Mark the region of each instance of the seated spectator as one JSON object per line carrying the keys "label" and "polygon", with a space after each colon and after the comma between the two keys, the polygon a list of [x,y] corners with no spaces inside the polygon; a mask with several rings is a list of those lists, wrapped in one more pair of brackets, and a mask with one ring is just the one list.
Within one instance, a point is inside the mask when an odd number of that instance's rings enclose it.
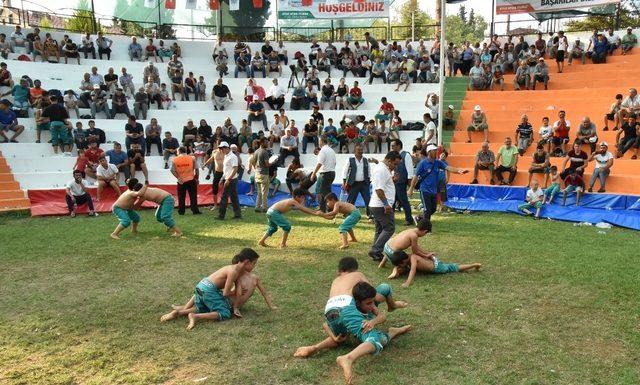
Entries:
{"label": "seated spectator", "polygon": [[269,147],[272,148],[274,143],[279,143],[281,138],[284,134],[284,125],[280,122],[278,114],[274,114],[274,122],[270,127],[268,136],[269,142]]}
{"label": "seated spectator", "polygon": [[596,144],[598,140],[597,132],[595,124],[591,122],[589,116],[585,116],[581,124],[578,128],[576,135],[576,142],[582,144],[588,144],[590,147],[591,153],[595,152],[596,148]]}
{"label": "seated spectator", "polygon": [[171,46],[171,50],[176,57],[182,57],[182,53],[181,48],[178,44],[177,41],[174,41]]}
{"label": "seated spectator", "polygon": [[544,186],[546,187],[548,181],[550,169],[550,162],[549,155],[544,149],[543,145],[538,145],[533,155],[533,159],[531,165],[529,169],[529,177],[528,184],[531,184],[532,177],[534,173],[540,173],[545,175]]}
{"label": "seated spectator", "polygon": [[290,109],[295,110],[300,110],[304,107],[305,101],[306,92],[304,87],[300,84],[298,84],[293,90],[290,102]]}
{"label": "seated spectator", "polygon": [[167,64],[167,76],[170,77],[176,72],[184,72],[184,70],[183,63],[179,60],[178,56],[174,54],[171,59]]}
{"label": "seated spectator", "polygon": [[[640,143],[640,125],[637,123],[635,114],[631,114],[627,116],[627,121],[623,123],[621,129],[616,136],[617,158],[621,158],[629,149],[634,149],[634,154],[631,159],[637,159],[638,155],[638,150]],[[624,133],[624,137],[620,138],[622,133]]]}
{"label": "seated spectator", "polygon": [[296,137],[291,134],[291,128],[284,129],[284,135],[280,139],[280,154],[278,159],[279,163],[279,167],[284,167],[285,160],[289,156],[294,156],[294,162],[299,163],[299,159],[298,142]]}
{"label": "seated spectator", "polygon": [[266,78],[266,70],[265,61],[260,54],[260,52],[255,52],[255,54],[251,61],[250,76],[253,77],[251,78],[256,77],[256,72],[261,72],[263,76],[263,78]]}
{"label": "seated spectator", "polygon": [[285,65],[288,65],[288,53],[282,41],[278,41],[278,46],[276,49],[277,55],[280,62],[284,62]]}
{"label": "seated spectator", "polygon": [[[417,75],[416,62],[406,54],[404,54],[403,57],[402,61],[400,65],[400,69],[413,79],[413,83],[417,83]],[[405,90],[406,92],[406,87]]]}
{"label": "seated spectator", "polygon": [[368,57],[367,55],[360,55],[360,57],[359,64],[360,64],[358,72],[358,76],[362,77],[366,77],[367,76],[367,72],[370,72],[373,63],[372,62]]}
{"label": "seated spectator", "polygon": [[309,59],[309,64],[313,66],[313,61],[317,59],[318,55],[321,50],[321,48],[316,39],[312,39],[312,43],[310,49],[308,57]]}
{"label": "seated spectator", "polygon": [[[499,148],[496,160],[495,176],[497,179],[500,185],[512,185],[517,173],[518,149],[514,146],[512,146],[511,138],[507,137],[504,142],[504,145]],[[505,182],[503,178],[503,172],[509,172],[509,179]]]}
{"label": "seated spectator", "polygon": [[104,81],[104,77],[100,74],[99,75],[98,70],[96,66],[92,66],[91,72],[89,76],[89,82],[90,82],[92,86],[98,85],[102,89],[104,89],[104,85],[105,85]]}
{"label": "seated spectator", "polygon": [[349,109],[355,110],[359,108],[363,104],[365,100],[362,96],[362,92],[359,86],[358,81],[354,81],[353,87],[349,88],[349,96],[347,99],[347,105]]}
{"label": "seated spectator", "polygon": [[[48,95],[48,92],[41,87],[41,82],[37,78],[34,82],[34,86],[30,88],[29,93],[30,100],[33,106],[34,105],[38,103],[40,99],[44,98],[45,94]],[[2,79],[2,75],[0,70],[0,82],[2,82],[1,77]],[[11,80],[11,85],[12,87],[13,83]]]}
{"label": "seated spectator", "polygon": [[117,88],[112,98],[111,118],[115,118],[115,116],[119,113],[125,114],[127,116],[131,115],[128,105],[128,102],[126,96],[121,88]]}
{"label": "seated spectator", "polygon": [[113,149],[109,150],[105,153],[108,158],[109,163],[116,166],[119,172],[121,172],[125,175],[125,179],[128,179],[130,177],[130,173],[128,157],[127,153],[124,151],[122,151],[122,145],[118,142],[113,142]]}
{"label": "seated spectator", "polygon": [[222,141],[225,141],[230,144],[238,144],[238,139],[239,133],[237,128],[232,122],[230,117],[227,117],[224,122],[222,126],[222,135],[221,137]]}
{"label": "seated spectator", "polygon": [[133,78],[127,71],[125,67],[122,67],[121,72],[122,73],[119,77],[119,82],[125,93],[129,92],[130,95],[134,95],[136,91],[135,92],[135,87],[133,82]]}
{"label": "seated spectator", "polygon": [[521,61],[516,71],[514,78],[514,90],[520,90],[522,86],[525,89],[529,89],[530,83],[530,72],[528,67],[526,61]]}
{"label": "seated spectator", "polygon": [[493,71],[491,80],[490,89],[493,90],[495,86],[495,85],[499,85],[501,91],[504,91],[504,76],[503,72],[499,66],[496,66],[495,70]]}
{"label": "seated spectator", "polygon": [[[93,139],[89,135],[88,145],[87,149],[83,151],[86,158],[86,165],[85,169],[86,175],[90,177],[95,179],[97,178],[96,173],[97,168],[99,165],[99,161],[100,157],[104,156],[104,151],[98,147],[98,143]],[[76,169],[80,169],[77,166],[76,164]]]}
{"label": "seated spectator", "polygon": [[314,119],[310,118],[307,124],[305,124],[303,132],[302,144],[302,148],[303,154],[306,154],[307,146],[310,142],[314,144],[315,148],[319,147],[318,146],[318,127]]}
{"label": "seated spectator", "polygon": [[471,122],[467,129],[467,134],[468,138],[467,143],[472,143],[471,132],[479,131],[484,133],[484,141],[488,143],[488,128],[487,119],[485,114],[479,105],[474,106],[474,111],[471,115]]}
{"label": "seated spectator", "polygon": [[105,91],[101,90],[99,85],[97,84],[92,87],[94,88],[90,96],[91,119],[96,119],[96,114],[99,112],[104,112],[107,119],[112,119],[111,113],[109,112],[109,108],[107,102],[107,95]]}
{"label": "seated spectator", "polygon": [[314,64],[307,72],[306,75],[305,83],[307,83],[311,82],[315,87],[320,88],[319,72]]}
{"label": "seated spectator", "polygon": [[223,84],[223,79],[219,78],[216,84],[212,90],[212,99],[214,107],[214,110],[224,110],[233,100],[229,89],[227,85]]}
{"label": "seated spectator", "polygon": [[632,113],[637,115],[640,114],[640,96],[638,96],[638,91],[634,88],[629,88],[629,95],[625,98],[621,104],[620,114],[620,121],[624,121],[628,115]]}
{"label": "seated spectator", "polygon": [[282,67],[280,64],[280,60],[279,60],[276,52],[272,51],[266,58],[265,61],[265,65],[269,75],[272,73],[278,73],[278,76],[282,76]]}
{"label": "seated spectator", "polygon": [[554,146],[552,153],[557,156],[564,156],[566,153],[566,145],[569,141],[570,121],[566,120],[566,115],[565,111],[561,110],[558,114],[559,119],[553,124],[553,130],[552,143]]}
{"label": "seated spectator", "polygon": [[228,58],[225,56],[219,55],[215,60],[216,67],[216,71],[219,75],[219,77],[227,76],[228,74]]}
{"label": "seated spectator", "polygon": [[35,62],[38,55],[40,55],[43,62],[47,60],[46,59],[44,55],[44,45],[40,37],[36,35],[33,45],[32,56],[32,60]]}
{"label": "seated spectator", "polygon": [[[76,122],[76,127],[72,131],[73,141],[78,149],[85,149],[88,147],[87,136],[87,131],[83,129],[83,125],[81,121]],[[84,173],[84,166],[82,170]]]}
{"label": "seated spectator", "polygon": [[521,116],[521,123],[517,126],[516,131],[516,140],[518,151],[521,156],[526,152],[527,148],[531,145],[533,137],[533,129],[532,125],[528,121],[528,117],[526,114]]}
{"label": "seated spectator", "polygon": [[599,33],[598,39],[594,45],[593,54],[591,59],[594,64],[606,63],[607,49],[607,42],[605,36]]}
{"label": "seated spectator", "polygon": [[582,176],[576,169],[572,169],[568,175],[564,178],[564,182],[565,188],[563,191],[563,201],[562,206],[566,206],[566,201],[568,194],[574,191],[576,192],[576,201],[575,205],[579,207],[580,200],[585,188],[584,184],[584,180]]}
{"label": "seated spectator", "polygon": [[238,73],[241,72],[245,72],[247,77],[248,78],[252,77],[252,71],[250,65],[250,59],[247,59],[244,53],[240,53],[239,56],[235,60],[235,64],[234,77],[238,79]]}
{"label": "seated spectator", "polygon": [[335,95],[336,97],[335,87],[331,83],[331,79],[327,78],[324,83],[321,89],[321,96],[319,105],[322,109],[326,103],[330,104],[329,105],[329,109],[335,109]]}
{"label": "seated spectator", "polygon": [[[205,119],[200,119],[199,125],[197,128],[197,134],[202,136],[203,140],[207,142],[211,143],[212,137],[213,135],[212,128],[207,122]],[[229,123],[231,122],[231,121],[228,117]],[[225,121],[225,126],[227,123],[225,119]]]}
{"label": "seated spectator", "polygon": [[147,107],[150,107],[150,103],[155,102],[159,109],[163,109],[162,98],[160,92],[160,88],[157,83],[156,84],[150,76],[147,82],[144,86],[144,90],[148,97],[148,103]]}
{"label": "seated spectator", "polygon": [[64,53],[65,59],[65,64],[69,63],[68,62],[68,58],[75,58],[77,59],[77,63],[80,64],[80,56],[79,54],[77,44],[73,43],[71,39],[68,39],[65,44],[62,48],[62,52]]}
{"label": "seated spectator", "polygon": [[14,109],[23,110],[28,110],[31,106],[29,102],[30,88],[29,90],[27,79],[21,78],[18,85],[13,86],[11,91],[14,101],[13,103]]}
{"label": "seated spectator", "polygon": [[[146,65],[143,69],[143,79],[147,79],[152,78],[153,80],[156,84],[160,84],[160,80],[158,67],[154,66],[153,62],[149,61],[147,67]],[[176,71],[172,71],[172,75],[168,76],[170,77],[181,71],[177,70]]]}
{"label": "seated spectator", "polygon": [[270,88],[266,95],[265,100],[269,106],[273,110],[277,110],[281,109],[285,102],[285,96],[286,92],[283,88],[279,86],[277,78],[272,80],[273,85]]}
{"label": "seated spectator", "polygon": [[478,184],[478,178],[477,180],[479,170],[489,170],[490,174],[490,182],[493,186],[494,182],[495,156],[493,152],[489,148],[489,142],[482,142],[482,149],[476,154],[474,167],[473,178],[470,184]]}
{"label": "seated spectator", "polygon": [[240,56],[245,55],[249,55],[249,58],[251,58],[251,49],[247,44],[243,42],[238,38],[234,47],[234,61],[236,61]]}
{"label": "seated spectator", "polygon": [[132,36],[131,41],[131,42],[128,47],[128,51],[129,57],[132,62],[135,58],[136,61],[142,61],[142,49],[141,45],[137,42],[137,38]]}
{"label": "seated spectator", "polygon": [[187,121],[187,125],[183,126],[182,141],[182,145],[188,148],[190,148],[195,140],[196,140],[197,132],[197,128],[194,124],[192,119],[190,117]]}
{"label": "seated spectator", "polygon": [[609,28],[608,33],[609,34],[605,37],[607,42],[607,51],[609,55],[612,55],[616,49],[621,46],[620,45],[621,40],[618,35],[614,33],[614,29],[613,28]]}
{"label": "seated spectator", "polygon": [[110,60],[111,49],[113,42],[112,40],[104,36],[102,32],[98,32],[97,35],[96,44],[98,48],[98,55],[100,60],[102,60],[102,56],[105,55],[107,56],[107,60]]}
{"label": "seated spectator", "polygon": [[456,125],[455,114],[454,106],[449,104],[447,109],[444,113],[443,120],[443,128],[446,129],[454,129]]}
{"label": "seated spectator", "polygon": [[118,85],[118,75],[114,74],[114,70],[111,66],[108,70],[108,72],[104,77],[105,87],[107,92],[112,95],[114,94]]}
{"label": "seated spectator", "polygon": [[606,192],[605,188],[606,180],[610,173],[611,167],[613,166],[614,158],[612,153],[608,151],[608,144],[604,141],[600,143],[600,150],[591,154],[589,161],[595,161],[595,167],[590,180],[588,192],[592,192],[597,178],[600,182],[600,188],[597,193],[602,193]]}
{"label": "seated spectator", "polygon": [[400,64],[397,59],[396,56],[391,56],[389,61],[387,65],[386,64],[387,78],[387,82],[391,84],[397,82],[401,73]]}
{"label": "seated spectator", "polygon": [[149,124],[145,128],[145,132],[146,142],[145,140],[146,148],[146,155],[149,156],[151,155],[151,145],[156,144],[158,152],[158,156],[162,154],[162,137],[161,139],[162,131],[162,127],[158,123],[157,118],[152,118]]}
{"label": "seated spectator", "polygon": [[562,171],[560,175],[563,180],[565,178],[575,170],[579,175],[583,175],[588,163],[588,154],[584,151],[581,150],[581,146],[578,142],[573,144],[573,149],[567,153],[562,165]]}
{"label": "seated spectator", "polygon": [[159,40],[159,45],[157,50],[157,54],[161,61],[164,62],[164,58],[168,58],[169,59],[173,56],[173,52],[171,48],[170,47],[166,47],[163,40]]}
{"label": "seated spectator", "polygon": [[605,114],[604,119],[604,124],[603,131],[609,131],[608,122],[610,121],[614,121],[614,126],[613,131],[617,131],[620,125],[620,111],[622,108],[622,102],[623,98],[622,94],[616,94],[615,101],[611,106],[609,112]]}
{"label": "seated spectator", "polygon": [[63,98],[63,102],[64,106],[67,111],[68,115],[71,109],[73,109],[76,113],[76,117],[80,119],[79,104],[79,100],[73,91],[74,90],[67,90]]}
{"label": "seated spectator", "polygon": [[582,43],[581,42],[579,36],[575,41],[569,53],[568,62],[569,65],[572,65],[572,62],[574,58],[580,58],[583,64],[587,63],[586,62],[586,52]]}
{"label": "seated spectator", "polygon": [[[11,108],[11,103],[6,99],[2,99],[0,102],[0,135],[5,143],[18,143],[17,139],[24,130],[24,126],[18,124],[17,116],[15,112]],[[12,132],[11,137],[7,136],[8,132]]]}
{"label": "seated spectator", "polygon": [[262,122],[264,131],[268,130],[267,129],[267,119],[265,113],[264,107],[261,101],[255,98],[249,105],[247,110],[248,114],[247,120],[250,126],[253,121],[258,121]]}
{"label": "seated spectator", "polygon": [[147,120],[147,114],[149,107],[149,102],[150,102],[148,94],[145,91],[145,87],[140,87],[137,93],[135,93],[133,107],[134,105],[134,116],[138,119],[141,112],[143,120]]}
{"label": "seated spectator", "polygon": [[421,83],[428,83],[432,82],[433,75],[435,70],[435,64],[428,54],[424,54],[418,65],[418,70],[419,72],[418,77]]}
{"label": "seated spectator", "polygon": [[[102,144],[106,143],[106,137],[105,133],[102,129],[95,127],[95,120],[89,120],[88,125],[87,134],[86,132],[88,142],[95,141],[98,148]],[[97,164],[97,157],[96,162]]]}
{"label": "seated spectator", "polygon": [[167,131],[164,133],[165,137],[162,141],[163,156],[164,164],[164,169],[168,169],[169,167],[168,163],[171,157],[172,156],[176,156],[177,151],[180,146],[177,139],[172,136],[171,132]]}
{"label": "seated spectator", "polygon": [[90,33],[86,33],[84,37],[83,37],[81,41],[81,45],[79,49],[79,52],[83,52],[84,54],[84,58],[86,59],[88,58],[88,54],[91,53],[93,59],[95,60],[96,58],[96,51],[93,40]]}
{"label": "seated spectator", "polygon": [[[518,210],[523,212],[526,215],[534,215],[534,219],[540,219],[540,215],[545,199],[544,194],[542,190],[539,186],[539,182],[536,180],[532,181],[534,182],[530,182],[530,189],[527,190],[526,197],[526,203],[519,206]],[[535,209],[535,215],[530,211]]]}
{"label": "seated spectator", "polygon": [[130,173],[131,177],[135,177],[136,171],[142,171],[146,181],[148,184],[148,170],[145,162],[144,151],[139,143],[131,143],[131,149],[127,153]]}
{"label": "seated spectator", "polygon": [[184,92],[185,98],[188,102],[189,100],[189,94],[194,94],[194,98],[197,102],[198,97],[198,93],[197,84],[198,83],[197,79],[195,79],[193,72],[189,72],[189,73],[186,79],[185,77],[184,84]]}
{"label": "seated spectator", "polygon": [[411,82],[409,74],[407,70],[407,68],[401,68],[401,71],[400,76],[398,80],[398,84],[396,88],[395,87],[395,91],[399,91],[400,87],[404,85],[405,86],[404,91],[406,92]]}
{"label": "seated spectator", "polygon": [[374,78],[380,78],[382,79],[384,84],[387,84],[386,68],[380,57],[377,57],[371,67],[369,80],[369,84],[372,84]]}
{"label": "seated spectator", "polygon": [[20,25],[16,25],[15,28],[14,32],[10,35],[10,42],[11,52],[16,52],[14,47],[26,47],[26,37],[23,33]]}
{"label": "seated spectator", "polygon": [[309,110],[310,106],[318,105],[317,89],[311,81],[308,81],[306,86],[305,89],[305,95],[304,108]]}
{"label": "seated spectator", "polygon": [[154,39],[150,39],[149,38],[148,43],[145,47],[144,51],[145,53],[144,60],[149,60],[150,58],[154,58],[156,63],[157,61],[158,63],[158,57],[159,55],[157,54],[158,50],[156,46],[154,45],[153,40]]}
{"label": "seated spectator", "polygon": [[125,131],[126,135],[125,142],[125,148],[129,151],[133,143],[138,143],[143,151],[145,147],[144,129],[141,123],[137,122],[135,116],[129,115],[128,121],[125,125]]}
{"label": "seated spectator", "polygon": [[621,55],[625,55],[632,50],[631,49],[637,44],[637,39],[636,35],[631,31],[633,31],[632,27],[628,27],[627,29],[627,33],[622,37],[621,42]]}
{"label": "seated spectator", "polygon": [[321,52],[318,57],[316,67],[318,72],[326,72],[328,77],[331,75],[331,62],[329,58],[326,54]]}
{"label": "seated spectator", "polygon": [[228,59],[229,56],[225,46],[224,48],[223,40],[219,39],[218,39],[215,46],[214,47],[212,56],[215,63],[218,58],[223,57]]}
{"label": "seated spectator", "polygon": [[108,163],[105,156],[101,156],[99,159],[99,164],[96,169],[97,184],[97,188],[96,201],[100,202],[102,193],[105,187],[111,187],[119,198],[121,193],[120,188],[118,184],[119,174],[119,170],[115,165]]}
{"label": "seated spectator", "polygon": [[545,91],[548,89],[549,73],[549,69],[546,63],[542,57],[538,59],[538,61],[533,70],[532,76],[532,80],[531,89],[535,90],[537,83],[543,83]]}
{"label": "seated spectator", "polygon": [[47,33],[47,36],[43,44],[43,61],[49,61],[49,57],[56,57],[56,63],[60,63],[60,48],[56,40],[53,39],[49,33]]}
{"label": "seated spectator", "polygon": [[73,173],[73,180],[66,184],[66,193],[65,197],[70,217],[75,217],[77,208],[86,204],[89,210],[88,215],[91,216],[98,216],[95,212],[92,199],[86,188],[91,187],[90,183],[83,179],[83,173],[77,169]]}

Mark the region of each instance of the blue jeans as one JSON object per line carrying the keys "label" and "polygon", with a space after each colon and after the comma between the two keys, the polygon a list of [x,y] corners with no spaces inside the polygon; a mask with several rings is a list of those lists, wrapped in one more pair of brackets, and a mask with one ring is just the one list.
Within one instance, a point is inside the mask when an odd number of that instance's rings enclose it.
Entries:
{"label": "blue jeans", "polygon": [[605,189],[606,180],[610,173],[610,169],[603,170],[603,168],[595,168],[590,180],[589,188],[593,188],[594,184],[595,186],[596,179],[600,179],[600,187],[601,189]]}
{"label": "blue jeans", "polygon": [[310,142],[314,143],[315,147],[319,146],[318,145],[318,140],[317,136],[310,137],[306,136],[303,136],[302,140],[303,154],[306,154],[307,144]]}
{"label": "blue jeans", "polygon": [[251,77],[251,72],[248,66],[243,69],[241,69],[237,66],[236,65],[234,72],[234,77],[237,78],[238,78],[238,74],[240,71],[245,72],[248,78]]}
{"label": "blue jeans", "polygon": [[266,78],[266,69],[264,66],[260,69],[257,68],[253,66],[251,68],[251,77],[255,77],[255,75],[257,71],[261,71],[262,73],[263,78]]}

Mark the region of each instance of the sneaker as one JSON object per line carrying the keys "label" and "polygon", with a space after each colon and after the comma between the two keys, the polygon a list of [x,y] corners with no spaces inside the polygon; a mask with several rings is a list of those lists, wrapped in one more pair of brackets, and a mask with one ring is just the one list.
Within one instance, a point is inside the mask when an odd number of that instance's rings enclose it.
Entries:
{"label": "sneaker", "polygon": [[591,189],[590,187],[588,190],[589,193],[592,193],[593,191],[592,187]]}
{"label": "sneaker", "polygon": [[605,193],[606,191],[606,190],[602,188],[597,191],[599,193]]}
{"label": "sneaker", "polygon": [[169,168],[168,163],[165,162],[164,167],[164,169],[168,169]]}
{"label": "sneaker", "polygon": [[369,252],[368,254],[370,258],[371,258],[375,261],[381,261],[383,258],[382,254],[380,253]]}
{"label": "sneaker", "polygon": [[478,184],[478,180],[477,179],[473,179],[470,183],[471,184]]}

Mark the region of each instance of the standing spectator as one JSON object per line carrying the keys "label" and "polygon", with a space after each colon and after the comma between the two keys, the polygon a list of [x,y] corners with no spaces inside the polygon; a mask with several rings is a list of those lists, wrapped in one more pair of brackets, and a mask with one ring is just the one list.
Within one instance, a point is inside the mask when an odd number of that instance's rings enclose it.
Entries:
{"label": "standing spectator", "polygon": [[625,55],[632,50],[631,49],[637,44],[637,39],[636,35],[631,31],[633,31],[632,27],[628,27],[627,29],[627,33],[622,37],[621,42],[621,55]]}
{"label": "standing spectator", "polygon": [[582,144],[588,144],[590,147],[591,153],[595,152],[596,148],[596,144],[598,140],[597,132],[595,124],[591,122],[589,117],[585,116],[581,124],[578,128],[576,135],[576,142]]}
{"label": "standing spectator", "polygon": [[403,209],[405,217],[405,225],[409,226],[415,223],[412,214],[411,206],[407,192],[410,183],[414,176],[414,165],[411,155],[407,151],[403,150],[403,144],[401,140],[397,139],[391,143],[391,150],[397,152],[400,157],[400,161],[394,171],[395,181],[395,201],[398,207]]}
{"label": "standing spectator", "polygon": [[517,126],[515,134],[516,134],[516,141],[518,149],[520,156],[524,155],[528,147],[531,145],[533,137],[533,129],[532,125],[528,121],[528,117],[525,113],[521,118],[521,123]]}
{"label": "standing spectator", "polygon": [[96,58],[96,51],[93,40],[90,33],[86,33],[84,37],[83,37],[81,41],[81,45],[79,51],[84,53],[84,58],[88,60],[88,54],[91,53],[93,59],[95,60]]}
{"label": "standing spectator", "polygon": [[482,145],[481,150],[476,154],[473,174],[473,178],[470,184],[478,184],[478,178],[477,180],[479,170],[489,170],[490,174],[490,184],[493,185],[495,184],[494,178],[495,168],[495,156],[493,152],[489,148],[489,142],[483,142]]}
{"label": "standing spectator", "polygon": [[479,105],[474,106],[474,111],[471,115],[471,122],[467,129],[467,134],[468,138],[467,143],[472,143],[471,132],[475,131],[479,131],[484,133],[484,141],[488,143],[488,128],[487,119],[485,114]]}
{"label": "standing spectator", "polygon": [[568,152],[563,162],[562,171],[560,175],[562,179],[566,178],[570,174],[574,171],[573,170],[577,171],[579,175],[583,175],[588,163],[588,154],[584,151],[581,150],[581,145],[577,142],[573,144],[573,149]]}
{"label": "standing spectator", "polygon": [[86,204],[89,210],[88,216],[95,216],[97,215],[94,210],[93,202],[91,197],[85,188],[91,187],[90,183],[83,179],[82,171],[76,169],[73,173],[73,180],[66,184],[66,193],[65,197],[70,217],[75,217],[77,208]]}
{"label": "standing spectator", "polygon": [[390,151],[381,163],[374,166],[371,173],[371,182],[373,194],[369,204],[369,208],[375,224],[375,232],[372,246],[368,254],[374,261],[380,261],[384,258],[382,253],[385,245],[392,236],[395,231],[395,223],[393,207],[395,200],[395,185],[393,180],[392,173],[401,161],[399,154],[394,151]]}
{"label": "standing spectator", "polygon": [[237,185],[238,172],[239,168],[238,156],[230,150],[229,143],[222,141],[219,146],[224,155],[223,168],[223,190],[219,208],[219,215],[217,219],[222,220],[225,218],[228,202],[230,199],[234,213],[233,219],[241,219],[241,212],[238,198]]}
{"label": "standing spectator", "polygon": [[199,171],[196,166],[196,162],[194,157],[188,154],[186,146],[178,147],[177,156],[173,158],[171,166],[171,172],[177,180],[178,206],[178,215],[184,215],[185,211],[185,202],[186,194],[189,193],[190,206],[192,213],[195,215],[201,214],[198,208],[197,193],[199,175]]}
{"label": "standing spectator", "polygon": [[[14,111],[10,109],[11,103],[6,99],[2,99],[0,102],[0,135],[5,143],[18,143],[16,139],[24,130],[24,126],[18,124],[17,116]],[[13,132],[13,133],[10,139],[7,135],[9,131]]]}
{"label": "standing spectator", "polygon": [[129,179],[130,175],[129,163],[128,154],[124,151],[122,151],[122,145],[118,142],[113,142],[113,149],[109,150],[105,153],[108,158],[109,163],[116,166],[119,172],[121,172],[125,175],[125,179]]}
{"label": "standing spectator", "polygon": [[98,160],[99,164],[96,169],[97,183],[97,188],[96,201],[100,201],[101,199],[102,192],[105,187],[111,187],[119,198],[120,194],[121,196],[120,188],[118,184],[119,175],[119,171],[117,167],[113,164],[108,163],[106,158],[103,154]]}
{"label": "standing spectator", "polygon": [[223,84],[223,79],[219,78],[214,86],[212,90],[212,99],[214,107],[214,110],[224,110],[230,103],[233,99],[231,95],[230,91],[227,85]]}
{"label": "standing spectator", "polygon": [[370,176],[370,165],[369,160],[364,157],[362,145],[359,144],[354,147],[354,156],[349,158],[347,166],[343,168],[342,189],[348,193],[347,202],[355,205],[356,200],[360,194],[364,202],[367,216],[370,217],[370,212],[369,205],[371,197],[370,190],[371,181]]}
{"label": "standing spectator", "polygon": [[267,93],[265,100],[269,106],[273,110],[277,110],[281,109],[285,102],[285,96],[286,92],[283,88],[279,86],[277,78],[272,80],[273,85],[272,85]]}
{"label": "standing spectator", "polygon": [[[517,173],[518,149],[514,146],[512,146],[511,138],[507,137],[504,142],[504,145],[499,148],[496,162],[495,175],[500,185],[512,185]],[[505,171],[509,172],[509,178],[507,182],[504,181],[503,174]]]}
{"label": "standing spectator", "polygon": [[[616,136],[617,158],[621,158],[625,152],[632,148],[634,149],[634,154],[631,159],[637,159],[638,155],[638,149],[640,142],[640,125],[637,124],[636,119],[636,113],[628,114],[627,122],[623,123],[621,129]],[[624,136],[621,140],[620,136],[624,132]]]}
{"label": "standing spectator", "polygon": [[558,31],[558,45],[556,53],[556,61],[558,70],[558,74],[563,72],[565,56],[568,48],[568,42],[567,38],[564,34],[564,31]]}
{"label": "standing spectator", "polygon": [[268,140],[264,137],[259,140],[259,147],[250,159],[249,173],[252,168],[256,169],[255,176],[256,201],[255,210],[257,212],[262,212],[266,213],[268,205],[268,194],[270,182],[269,173],[271,166],[269,162]]}
{"label": "standing spectator", "polygon": [[[59,145],[64,150],[64,145],[72,143],[68,135],[68,131],[72,128],[67,111],[61,103],[58,103],[58,97],[52,94],[49,98],[52,103],[44,109],[41,115],[41,122],[49,124],[49,129],[51,133],[51,142],[55,153],[57,154]],[[1,105],[8,110],[8,102],[0,103]]]}
{"label": "standing spectator", "polygon": [[320,211],[326,212],[326,203],[323,198],[331,192],[332,184],[335,178],[336,156],[335,151],[330,146],[326,137],[322,136],[320,139],[320,144],[321,148],[318,154],[318,160],[314,170],[311,176],[311,180],[317,180],[318,186],[318,200],[320,204]]}
{"label": "standing spectator", "polygon": [[10,43],[6,40],[6,34],[2,33],[0,33],[0,56],[5,60],[7,60],[10,52],[11,52],[11,47]]}
{"label": "standing spectator", "polygon": [[566,153],[566,145],[569,140],[570,122],[566,118],[566,112],[562,110],[558,112],[558,119],[553,125],[553,131],[552,144],[555,146],[552,153],[558,155],[558,150],[560,150],[560,156],[564,156]]}
{"label": "standing spectator", "polygon": [[117,88],[116,91],[112,97],[112,107],[110,115],[112,119],[119,113],[125,114],[127,116],[131,115],[128,105],[128,102],[126,96],[121,88]]}
{"label": "standing spectator", "polygon": [[253,121],[258,121],[262,122],[264,131],[267,131],[267,120],[263,104],[258,98],[252,100],[248,107],[248,115],[247,120],[250,126]]}
{"label": "standing spectator", "polygon": [[145,147],[144,129],[141,123],[137,122],[135,116],[130,115],[127,123],[125,126],[125,131],[126,135],[125,142],[125,148],[129,151],[131,147],[131,144],[135,143],[139,144],[144,151]]}
{"label": "standing spectator", "polygon": [[420,180],[419,186],[420,198],[422,203],[423,211],[422,217],[415,218],[416,222],[423,218],[430,219],[437,208],[437,197],[439,189],[439,178],[440,170],[464,174],[468,172],[462,169],[450,166],[437,158],[437,146],[431,144],[422,149],[422,154],[424,158],[418,163],[407,194],[412,197],[414,189]]}
{"label": "standing spectator", "polygon": [[134,59],[137,61],[142,61],[142,49],[141,45],[137,42],[137,38],[135,36],[131,38],[131,42],[128,47],[128,54],[131,61],[134,61]]}
{"label": "standing spectator", "polygon": [[158,155],[161,155],[163,153],[162,148],[162,141],[161,137],[162,131],[162,127],[158,123],[156,118],[152,118],[149,124],[145,127],[146,147],[146,155],[149,156],[151,155],[151,145],[155,143],[158,151]]}
{"label": "standing spectator", "polygon": [[307,146],[309,142],[313,143],[316,148],[318,147],[318,133],[319,129],[313,118],[310,118],[308,123],[304,126],[302,142],[302,148],[303,154],[306,154]]}
{"label": "standing spectator", "polygon": [[113,42],[112,40],[104,36],[102,32],[98,32],[96,42],[97,47],[98,45],[98,51],[99,59],[102,60],[102,56],[105,55],[107,56],[107,60],[110,60],[111,50],[111,49]]}
{"label": "standing spectator", "polygon": [[162,142],[162,151],[164,163],[164,168],[167,169],[169,168],[168,163],[171,157],[177,155],[177,151],[179,147],[179,144],[177,139],[173,137],[170,131],[166,131],[164,134],[165,136]]}
{"label": "standing spectator", "polygon": [[600,182],[600,188],[597,193],[602,193],[606,192],[605,188],[606,180],[610,173],[611,167],[613,166],[614,158],[612,153],[608,151],[608,144],[604,141],[600,143],[600,151],[592,153],[588,161],[595,161],[595,167],[590,180],[588,192],[592,192],[597,178]]}

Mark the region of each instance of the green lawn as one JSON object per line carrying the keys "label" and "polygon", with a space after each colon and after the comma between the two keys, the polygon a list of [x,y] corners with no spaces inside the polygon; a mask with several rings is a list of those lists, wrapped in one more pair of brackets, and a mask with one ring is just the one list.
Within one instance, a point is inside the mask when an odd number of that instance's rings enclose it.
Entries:
{"label": "green lawn", "polygon": [[[349,350],[349,346],[304,360],[291,358],[295,347],[322,339],[322,312],[339,257],[356,255],[363,271],[374,284],[384,281],[390,270],[379,271],[366,255],[373,233],[372,224],[362,223],[355,229],[361,243],[346,251],[338,251],[337,224],[319,218],[294,214],[289,250],[261,249],[257,269],[279,309],[271,313],[257,294],[244,309],[244,318],[218,323],[199,323],[192,332],[185,331],[186,319],[160,324],[159,318],[171,304],[186,301],[199,279],[227,263],[240,248],[254,245],[265,228],[264,217],[245,209],[243,221],[216,222],[212,214],[177,218],[186,236],[179,240],[170,239],[149,211],[145,211],[138,237],[125,232],[121,241],[107,239],[116,222],[110,214],[96,218],[37,218],[0,216],[0,384],[342,384],[342,377],[334,359]],[[434,216],[434,233],[421,240],[424,247],[438,252],[445,262],[483,262],[482,272],[441,276],[420,276],[409,289],[400,288],[401,281],[392,281],[396,298],[409,301],[411,307],[389,314],[387,325],[413,324],[415,330],[393,342],[380,356],[363,359],[355,365],[355,384],[640,384],[640,294],[639,233],[614,228],[601,235],[594,227],[574,227],[568,223],[529,220],[513,215],[491,214]],[[280,231],[269,242],[279,241]]]}

